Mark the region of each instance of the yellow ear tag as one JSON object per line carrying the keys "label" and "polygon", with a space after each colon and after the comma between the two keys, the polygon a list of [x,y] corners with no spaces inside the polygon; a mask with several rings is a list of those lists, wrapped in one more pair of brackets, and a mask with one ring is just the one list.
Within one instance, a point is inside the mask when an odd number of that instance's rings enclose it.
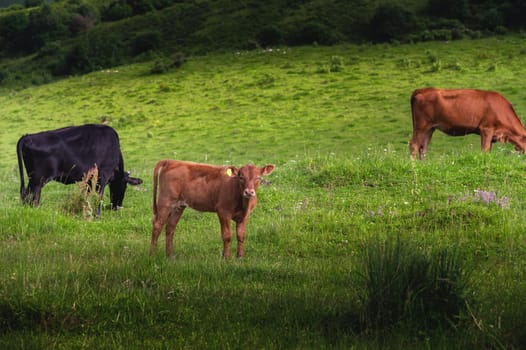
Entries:
{"label": "yellow ear tag", "polygon": [[226,175],[230,177],[232,176],[232,171],[229,167],[226,171]]}

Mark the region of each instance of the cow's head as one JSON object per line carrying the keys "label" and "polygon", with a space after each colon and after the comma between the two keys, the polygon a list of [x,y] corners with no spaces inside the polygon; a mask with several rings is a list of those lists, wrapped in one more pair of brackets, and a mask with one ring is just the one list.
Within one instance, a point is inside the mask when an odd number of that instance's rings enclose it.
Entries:
{"label": "cow's head", "polygon": [[517,152],[526,153],[526,136],[506,135],[506,136],[503,140],[499,139],[495,140],[497,141],[502,142],[508,142],[512,144]]}
{"label": "cow's head", "polygon": [[519,141],[515,142],[512,141],[513,145],[514,143],[515,150],[519,152],[526,153],[526,137],[524,136],[522,137],[520,137]]}
{"label": "cow's head", "polygon": [[117,209],[122,207],[122,205],[127,186],[127,184],[134,185],[138,185],[143,183],[142,179],[138,178],[130,177],[130,172],[125,172],[120,176],[115,176],[113,180],[109,185],[110,189],[110,198],[112,209]]}
{"label": "cow's head", "polygon": [[240,168],[231,167],[232,175],[238,176],[239,182],[240,190],[243,196],[248,199],[256,197],[256,191],[260,182],[261,176],[270,174],[274,170],[275,166],[271,164],[270,165],[266,165],[260,168],[254,165],[249,164],[244,166]]}

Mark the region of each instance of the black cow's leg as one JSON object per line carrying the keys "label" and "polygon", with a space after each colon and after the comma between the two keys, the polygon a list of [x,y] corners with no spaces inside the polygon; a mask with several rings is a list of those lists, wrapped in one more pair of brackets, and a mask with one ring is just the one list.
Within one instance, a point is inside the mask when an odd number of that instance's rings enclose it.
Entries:
{"label": "black cow's leg", "polygon": [[43,185],[40,184],[40,182],[36,182],[31,179],[29,180],[27,191],[25,191],[25,197],[23,198],[23,202],[32,206],[35,207],[39,206],[41,192]]}
{"label": "black cow's leg", "polygon": [[100,218],[102,203],[106,183],[101,181],[101,182],[98,189],[98,202],[96,216],[98,218]]}

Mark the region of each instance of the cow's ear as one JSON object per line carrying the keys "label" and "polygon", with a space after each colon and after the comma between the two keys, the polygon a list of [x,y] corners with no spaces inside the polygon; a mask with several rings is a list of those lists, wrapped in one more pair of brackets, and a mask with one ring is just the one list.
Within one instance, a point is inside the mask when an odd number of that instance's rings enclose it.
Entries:
{"label": "cow's ear", "polygon": [[143,183],[143,180],[139,178],[128,177],[126,180],[128,184],[133,185],[139,185]]}
{"label": "cow's ear", "polygon": [[275,165],[271,164],[267,165],[265,165],[265,166],[261,168],[262,172],[262,175],[268,175],[272,173],[275,167]]}
{"label": "cow's ear", "polygon": [[229,166],[225,168],[225,173],[228,177],[237,176],[239,172],[239,169],[233,166]]}
{"label": "cow's ear", "polygon": [[130,172],[128,171],[124,173],[124,179],[128,184],[133,185],[139,185],[143,183],[143,180],[139,178],[130,177]]}

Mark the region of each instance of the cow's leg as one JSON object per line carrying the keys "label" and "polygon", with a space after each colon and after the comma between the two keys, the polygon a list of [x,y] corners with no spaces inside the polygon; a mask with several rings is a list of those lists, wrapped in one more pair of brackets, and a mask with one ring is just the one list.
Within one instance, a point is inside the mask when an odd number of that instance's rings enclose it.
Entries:
{"label": "cow's leg", "polygon": [[35,183],[30,180],[27,191],[25,194],[25,198],[23,199],[24,203],[30,204],[31,206],[35,207],[39,206],[40,199],[42,187],[43,186],[39,183]]}
{"label": "cow's leg", "polygon": [[171,258],[173,251],[173,242],[174,232],[182,214],[185,208],[186,207],[175,207],[171,212],[168,219],[166,226],[166,255]]}
{"label": "cow's leg", "polygon": [[236,228],[237,248],[237,257],[243,257],[244,255],[244,244],[246,228],[246,224],[248,220],[247,216],[243,221],[239,222],[236,223]]}
{"label": "cow's leg", "polygon": [[420,159],[424,160],[426,157],[427,152],[429,144],[431,140],[432,136],[434,132],[434,129],[431,129],[424,134],[424,139],[422,145],[420,149]]}
{"label": "cow's leg", "polygon": [[167,218],[170,212],[170,208],[159,207],[152,220],[152,234],[151,241],[150,254],[153,255],[157,248],[157,242],[163,227],[167,220]]}
{"label": "cow's leg", "polygon": [[418,154],[421,160],[425,159],[427,151],[434,129],[428,129],[430,130],[414,131],[413,136],[411,140],[410,139],[410,144],[411,158],[414,160]]}
{"label": "cow's leg", "polygon": [[231,218],[228,216],[218,214],[219,219],[221,226],[221,231],[224,247],[223,252],[223,256],[224,258],[228,258],[230,256],[229,247],[232,235],[231,228]]}
{"label": "cow's leg", "polygon": [[416,134],[417,133],[413,133],[413,136],[410,141],[409,146],[412,160],[415,160],[418,152],[419,152],[419,147],[418,138]]}
{"label": "cow's leg", "polygon": [[484,152],[490,152],[492,147],[492,142],[494,131],[491,129],[480,129],[481,143],[481,150]]}
{"label": "cow's leg", "polygon": [[[104,194],[106,183],[101,181],[100,185],[95,185],[96,187],[98,186],[97,190],[98,198],[98,202],[96,216],[98,218],[100,218],[102,203],[103,197],[104,199]],[[89,181],[93,181],[93,177],[92,179]],[[92,186],[88,187],[90,189],[91,187]],[[89,184],[92,185],[92,183]]]}

